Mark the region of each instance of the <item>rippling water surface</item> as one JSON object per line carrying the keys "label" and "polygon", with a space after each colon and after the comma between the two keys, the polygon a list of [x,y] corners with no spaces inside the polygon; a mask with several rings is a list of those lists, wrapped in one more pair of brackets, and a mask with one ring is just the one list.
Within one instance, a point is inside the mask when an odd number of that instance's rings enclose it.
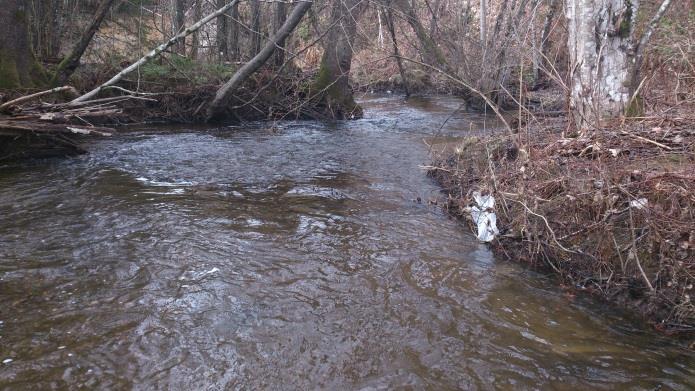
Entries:
{"label": "rippling water surface", "polygon": [[91,154],[77,158],[18,164],[0,167],[0,388],[8,389],[294,389],[485,389],[656,388],[687,390],[695,386],[694,355],[611,309],[567,298],[542,277],[495,258],[464,229],[425,201],[438,195],[438,189],[417,166],[427,163],[430,136],[457,137],[482,127],[483,117],[462,113],[444,122],[459,103],[452,99],[412,100],[406,104],[394,98],[365,99],[366,119],[336,123],[286,122],[269,131],[267,125],[214,129],[156,129],[132,131],[90,144]]}

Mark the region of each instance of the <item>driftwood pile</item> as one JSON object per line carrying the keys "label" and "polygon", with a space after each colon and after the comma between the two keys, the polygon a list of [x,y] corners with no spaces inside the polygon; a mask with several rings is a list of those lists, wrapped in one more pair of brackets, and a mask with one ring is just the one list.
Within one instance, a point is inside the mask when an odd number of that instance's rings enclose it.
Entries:
{"label": "driftwood pile", "polygon": [[43,157],[73,155],[87,152],[79,145],[86,135],[111,136],[112,128],[95,125],[122,113],[117,104],[131,97],[114,97],[74,103],[41,103],[24,106],[19,105],[49,95],[59,93],[76,93],[72,87],[65,86],[19,98],[0,105],[0,162],[25,157]]}

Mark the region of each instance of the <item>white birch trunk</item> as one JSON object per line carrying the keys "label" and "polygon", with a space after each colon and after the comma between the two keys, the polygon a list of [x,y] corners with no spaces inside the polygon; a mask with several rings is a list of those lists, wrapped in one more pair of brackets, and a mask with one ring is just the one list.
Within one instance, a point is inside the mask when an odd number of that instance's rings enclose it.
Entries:
{"label": "white birch trunk", "polygon": [[637,15],[638,0],[567,0],[566,13],[568,21],[568,45],[570,60],[570,107],[573,113],[576,126],[581,130],[599,125],[602,119],[618,117],[623,114],[631,98],[632,88],[630,84],[634,59],[634,20],[633,15]]}

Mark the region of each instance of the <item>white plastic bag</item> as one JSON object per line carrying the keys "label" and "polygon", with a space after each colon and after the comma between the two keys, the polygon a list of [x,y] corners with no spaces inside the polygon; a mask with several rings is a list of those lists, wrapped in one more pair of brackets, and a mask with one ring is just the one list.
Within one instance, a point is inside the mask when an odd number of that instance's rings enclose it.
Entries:
{"label": "white plastic bag", "polygon": [[494,208],[495,200],[492,195],[483,196],[478,192],[474,192],[473,197],[477,205],[470,208],[471,217],[477,225],[478,232],[477,235],[478,240],[485,242],[490,242],[500,233],[496,225],[496,216],[493,209]]}

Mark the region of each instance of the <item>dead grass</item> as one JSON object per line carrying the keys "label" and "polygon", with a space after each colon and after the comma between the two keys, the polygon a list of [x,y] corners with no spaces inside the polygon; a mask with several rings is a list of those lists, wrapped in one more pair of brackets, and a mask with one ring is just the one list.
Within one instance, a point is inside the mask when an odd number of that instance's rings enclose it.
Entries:
{"label": "dead grass", "polygon": [[513,136],[466,140],[458,147],[455,153],[437,157],[430,174],[441,183],[449,195],[447,207],[452,214],[465,217],[464,209],[472,203],[471,193],[476,190],[494,194],[501,235],[493,246],[511,259],[548,267],[577,289],[596,293],[610,300],[636,308],[665,332],[689,336],[695,335],[695,306],[692,300],[695,275],[695,119],[684,110],[681,115],[645,118],[608,124],[603,128],[574,137],[567,137],[565,120],[561,118],[545,120]]}

